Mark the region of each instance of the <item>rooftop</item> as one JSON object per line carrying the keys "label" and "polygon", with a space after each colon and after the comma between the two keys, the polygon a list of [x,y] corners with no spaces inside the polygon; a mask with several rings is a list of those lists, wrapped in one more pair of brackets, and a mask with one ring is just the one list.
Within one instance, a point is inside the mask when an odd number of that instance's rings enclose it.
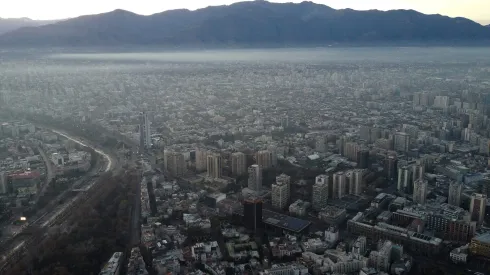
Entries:
{"label": "rooftop", "polygon": [[262,217],[263,215],[263,222],[267,224],[279,227],[288,230],[295,232],[301,232],[312,223],[309,221],[296,218],[286,215],[268,210],[263,210]]}
{"label": "rooftop", "polygon": [[484,243],[486,243],[490,244],[490,233],[485,233],[487,234],[483,234],[476,237],[474,239],[478,241]]}

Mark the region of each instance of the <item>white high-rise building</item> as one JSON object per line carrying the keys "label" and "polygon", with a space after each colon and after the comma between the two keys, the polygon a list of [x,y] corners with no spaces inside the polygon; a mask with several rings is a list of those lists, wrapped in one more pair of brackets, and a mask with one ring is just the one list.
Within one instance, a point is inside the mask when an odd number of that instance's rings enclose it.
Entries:
{"label": "white high-rise building", "polygon": [[405,166],[398,169],[398,173],[397,190],[401,192],[405,192],[409,194],[413,191],[413,173],[411,167],[412,166]]}
{"label": "white high-rise building", "polygon": [[355,169],[350,171],[346,174],[349,180],[349,194],[359,195],[362,193],[363,185],[363,179],[365,171],[366,170],[360,169]]}
{"label": "white high-rise building", "polygon": [[451,182],[449,188],[448,200],[448,204],[460,207],[461,202],[462,184],[454,181],[455,182]]}
{"label": "white high-rise building", "polygon": [[427,191],[428,193],[427,187],[428,189],[428,184],[427,180],[423,180],[419,179],[415,181],[414,182],[413,201],[419,204],[425,204],[427,196]]}
{"label": "white high-rise building", "polygon": [[197,148],[195,152],[196,152],[196,171],[199,172],[203,172],[207,170],[207,161],[208,151],[204,149],[200,148]]}
{"label": "white high-rise building", "polygon": [[207,176],[210,178],[217,179],[221,178],[222,172],[222,159],[220,155],[218,154],[212,154],[207,156]]}
{"label": "white high-rise building", "polygon": [[347,179],[346,174],[342,171],[340,171],[333,174],[333,193],[332,198],[341,198],[346,195],[347,191],[348,191],[347,186]]}
{"label": "white high-rise building", "polygon": [[232,174],[235,176],[239,176],[244,175],[247,171],[246,160],[246,156],[244,153],[240,152],[237,152],[232,154]]}
{"label": "white high-rise building", "polygon": [[288,206],[288,204],[290,196],[290,176],[284,175],[286,174],[282,174],[276,177],[276,183],[272,185],[272,206],[280,209],[283,209]]}
{"label": "white high-rise building", "polygon": [[315,180],[315,184],[313,185],[312,194],[312,205],[314,209],[319,210],[327,206],[327,203],[329,195],[329,177],[326,175],[318,175]]}
{"label": "white high-rise building", "polygon": [[143,149],[147,149],[151,148],[151,134],[150,123],[147,112],[142,112],[141,114],[140,112],[139,123],[140,143],[140,148]]}
{"label": "white high-rise building", "polygon": [[257,192],[260,192],[262,188],[262,169],[259,165],[255,164],[251,165],[248,169],[248,176],[249,174],[248,183],[248,188]]}

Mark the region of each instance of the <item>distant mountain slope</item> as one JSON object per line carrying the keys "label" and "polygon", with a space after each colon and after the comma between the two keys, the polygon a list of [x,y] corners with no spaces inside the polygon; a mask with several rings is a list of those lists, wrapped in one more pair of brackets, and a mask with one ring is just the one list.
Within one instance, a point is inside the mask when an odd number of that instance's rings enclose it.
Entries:
{"label": "distant mountain slope", "polygon": [[426,42],[483,41],[490,40],[490,29],[465,18],[451,18],[439,15],[427,15],[411,10],[376,11],[336,10],[326,6],[308,2],[298,4],[288,3],[282,4],[263,1],[238,2],[228,6],[215,6],[194,11],[184,10],[173,10],[147,16],[143,16],[122,10],[101,14],[84,16],[45,26],[23,28],[0,36],[0,45],[7,46],[95,46],[118,45],[199,45],[203,44],[218,45],[308,44],[376,42]]}
{"label": "distant mountain slope", "polygon": [[45,20],[34,20],[27,18],[7,18],[9,19],[0,18],[0,35],[18,29],[25,27],[32,27],[50,24],[56,22],[56,21],[49,20],[43,21]]}

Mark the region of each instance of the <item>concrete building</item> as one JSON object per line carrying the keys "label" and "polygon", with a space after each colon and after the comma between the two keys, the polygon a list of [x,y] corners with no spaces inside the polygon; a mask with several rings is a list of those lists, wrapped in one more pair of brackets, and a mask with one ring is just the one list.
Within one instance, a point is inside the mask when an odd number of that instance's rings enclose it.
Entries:
{"label": "concrete building", "polygon": [[413,175],[413,181],[419,180],[423,180],[424,178],[425,171],[425,167],[421,165],[415,165],[412,167]]}
{"label": "concrete building", "polygon": [[221,178],[222,174],[222,159],[220,155],[218,154],[212,154],[207,156],[207,176],[210,178],[217,179]]}
{"label": "concrete building", "polygon": [[147,112],[141,112],[139,116],[139,123],[140,143],[140,148],[143,149],[147,149],[151,148],[151,134],[150,123]]}
{"label": "concrete building", "polygon": [[332,198],[341,198],[347,194],[347,180],[346,173],[342,171],[340,171],[333,174],[333,191]]}
{"label": "concrete building", "polygon": [[394,155],[390,155],[386,157],[384,164],[384,173],[387,179],[391,181],[393,181],[397,179],[397,169],[398,161],[396,156]]}
{"label": "concrete building", "polygon": [[196,165],[196,171],[198,172],[202,172],[206,171],[207,167],[207,161],[208,151],[204,149],[198,148],[197,148],[195,152],[196,162],[195,167]]}
{"label": "concrete building", "polygon": [[459,207],[461,203],[462,184],[458,182],[454,181],[450,183],[448,197],[448,204]]}
{"label": "concrete building", "polygon": [[481,194],[473,193],[471,196],[470,209],[469,209],[472,221],[476,221],[478,225],[482,225],[485,215],[486,206],[487,202],[487,196],[483,194]]}
{"label": "concrete building", "polygon": [[407,152],[408,152],[409,148],[410,140],[410,136],[406,133],[402,132],[398,132],[394,134],[394,148],[396,151]]}
{"label": "concrete building", "polygon": [[415,181],[414,182],[413,201],[419,204],[425,204],[428,190],[427,191],[428,186],[428,182],[425,180],[421,180],[419,179]]}
{"label": "concrete building", "polygon": [[471,254],[488,258],[490,258],[490,233],[486,233],[476,237],[472,239],[469,249],[471,253]]}
{"label": "concrete building", "polygon": [[290,196],[290,176],[284,175],[286,174],[282,174],[276,177],[276,183],[272,185],[272,206],[281,209],[283,209],[288,206],[288,204]]}
{"label": "concrete building", "polygon": [[400,192],[408,193],[409,194],[413,192],[413,175],[412,171],[411,166],[406,166],[398,168],[398,172],[397,189]]}
{"label": "concrete building", "polygon": [[256,163],[263,169],[267,169],[271,167],[272,167],[272,155],[270,151],[266,150],[263,150],[256,153]]}
{"label": "concrete building", "polygon": [[262,187],[262,169],[259,165],[256,164],[252,165],[248,168],[248,176],[249,174],[248,183],[248,188],[254,191],[259,192],[261,191]]}
{"label": "concrete building", "polygon": [[182,176],[184,175],[186,171],[186,167],[184,155],[182,153],[169,151],[168,153],[167,150],[164,154],[165,165],[165,170],[169,172],[171,176],[177,177]]}
{"label": "concrete building", "polygon": [[358,195],[362,194],[364,183],[363,179],[364,179],[365,170],[361,169],[355,169],[348,172],[347,173],[348,182],[349,190],[349,194]]}
{"label": "concrete building", "polygon": [[7,175],[5,171],[0,171],[0,193],[3,194],[4,194],[8,192],[7,183]]}
{"label": "concrete building", "polygon": [[100,271],[99,275],[118,275],[120,274],[120,270],[122,259],[123,252],[115,252],[111,258],[109,260],[104,266],[102,270]]}
{"label": "concrete building", "polygon": [[247,171],[246,160],[246,156],[244,153],[240,152],[237,152],[232,154],[232,174],[235,176],[239,176],[244,175]]}
{"label": "concrete building", "polygon": [[313,185],[312,194],[312,207],[317,210],[321,210],[323,208],[327,206],[327,202],[329,195],[329,177],[326,175],[318,175],[315,180],[315,184]]}

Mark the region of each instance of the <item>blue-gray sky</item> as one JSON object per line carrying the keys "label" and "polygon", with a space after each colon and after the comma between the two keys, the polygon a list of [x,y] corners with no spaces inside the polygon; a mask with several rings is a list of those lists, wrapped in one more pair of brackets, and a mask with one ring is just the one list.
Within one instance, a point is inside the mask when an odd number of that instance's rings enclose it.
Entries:
{"label": "blue-gray sky", "polygon": [[[5,0],[0,9],[0,17],[5,18],[28,17],[34,19],[57,19],[75,17],[80,15],[100,13],[110,11],[116,9],[123,9],[146,15],[172,9],[185,8],[194,10],[212,5],[223,5],[239,1],[233,0],[179,0],[175,1],[171,0],[87,0],[81,1],[59,0]],[[490,0],[314,0],[313,2],[329,5],[334,8],[349,8],[361,10],[372,9],[386,10],[393,9],[414,9],[421,12],[432,14],[437,13],[454,17],[459,16],[468,18],[484,24],[490,24]],[[270,2],[302,2],[295,0],[283,1],[277,0],[273,0]]]}

